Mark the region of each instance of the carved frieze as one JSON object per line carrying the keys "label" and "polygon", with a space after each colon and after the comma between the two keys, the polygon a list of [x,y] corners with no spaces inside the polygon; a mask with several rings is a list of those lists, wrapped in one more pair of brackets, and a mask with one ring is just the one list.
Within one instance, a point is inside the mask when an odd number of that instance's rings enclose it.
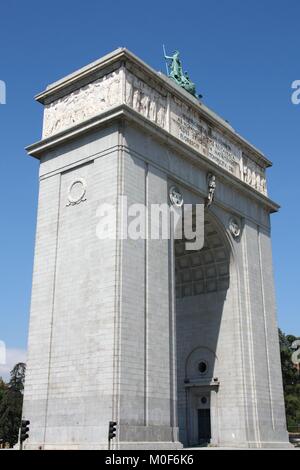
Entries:
{"label": "carved frieze", "polygon": [[61,131],[73,126],[102,112],[116,105],[121,103],[120,69],[99,79],[45,106],[44,115],[44,119],[43,138],[46,138]]}
{"label": "carved frieze", "polygon": [[151,87],[134,75],[127,71],[126,78],[126,90],[125,103],[144,116],[164,129],[166,126],[167,104],[167,98]]}
{"label": "carved frieze", "polygon": [[267,195],[265,170],[249,157],[244,154],[241,147],[226,134],[219,129],[211,126],[194,107],[189,105],[179,98],[170,94],[168,99],[166,90],[159,86],[155,87],[147,81],[147,77],[143,80],[129,70],[120,68],[115,71],[100,78],[45,106],[43,138],[49,137],[61,131],[69,128],[97,115],[113,107],[124,103],[160,127],[168,131],[174,136],[201,154],[258,191],[263,194]]}
{"label": "carved frieze", "polygon": [[254,162],[254,161],[247,157],[248,156],[243,155],[243,181],[245,182],[263,194],[267,195],[266,178],[265,174],[265,170]]}

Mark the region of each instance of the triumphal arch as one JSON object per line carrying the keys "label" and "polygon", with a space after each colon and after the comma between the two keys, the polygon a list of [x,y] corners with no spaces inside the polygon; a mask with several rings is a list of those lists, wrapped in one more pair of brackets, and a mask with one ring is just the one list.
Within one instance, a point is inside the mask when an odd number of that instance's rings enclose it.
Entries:
{"label": "triumphal arch", "polygon": [[[232,447],[288,447],[284,408],[275,306],[270,233],[270,214],[278,210],[278,205],[267,196],[266,170],[272,164],[261,152],[237,133],[232,126],[203,104],[187,74],[182,75],[178,54],[169,57],[170,77],[155,71],[126,49],[120,48],[97,61],[50,85],[35,98],[44,106],[43,139],[27,148],[28,153],[40,161],[40,183],[26,381],[23,416],[30,421],[30,436],[25,445],[28,449],[107,449],[108,421],[117,421],[117,434],[110,444],[116,449],[176,449],[203,444]],[[141,204],[148,208],[155,204],[204,206],[204,246],[197,250],[187,250],[184,237],[162,238],[120,236],[124,228],[122,207],[125,195],[127,205]],[[107,237],[99,236],[100,211],[106,205],[116,205],[115,221]]]}

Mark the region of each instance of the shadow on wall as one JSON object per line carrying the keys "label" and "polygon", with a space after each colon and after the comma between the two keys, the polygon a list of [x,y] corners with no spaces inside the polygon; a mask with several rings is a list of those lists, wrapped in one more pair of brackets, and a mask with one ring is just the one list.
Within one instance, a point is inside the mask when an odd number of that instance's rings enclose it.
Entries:
{"label": "shadow on wall", "polygon": [[203,249],[199,251],[185,251],[185,240],[175,240],[176,305],[177,339],[177,380],[179,433],[180,441],[186,445],[193,445],[198,443],[197,430],[190,427],[189,416],[188,391],[193,389],[193,393],[197,390],[208,390],[210,384],[217,373],[217,358],[216,353],[223,310],[229,286],[230,252],[229,247],[213,221],[206,214],[205,225],[205,241]]}

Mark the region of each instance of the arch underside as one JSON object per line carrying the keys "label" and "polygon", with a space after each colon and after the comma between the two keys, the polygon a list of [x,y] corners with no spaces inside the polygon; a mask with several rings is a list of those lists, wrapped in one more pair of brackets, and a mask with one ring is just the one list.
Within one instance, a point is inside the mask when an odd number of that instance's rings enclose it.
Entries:
{"label": "arch underside", "polygon": [[181,239],[175,240],[175,264],[176,286],[176,297],[179,298],[204,294],[207,293],[227,290],[229,286],[229,251],[227,246],[225,246],[224,241],[211,221],[205,219],[204,238],[204,247],[198,251],[187,251],[185,248],[185,240]]}
{"label": "arch underside", "polygon": [[[198,251],[186,251],[185,246],[185,240],[175,240],[176,313],[177,321],[177,375],[179,436],[184,445],[190,446],[212,443],[218,444],[220,441],[218,417],[222,403],[219,398],[222,394],[223,381],[219,362],[223,363],[223,354],[220,362],[218,358],[219,350],[222,351],[226,339],[228,340],[233,333],[230,329],[223,334],[222,322],[228,319],[223,314],[228,295],[230,284],[230,248],[219,228],[213,220],[206,214],[204,230],[204,247]],[[228,308],[225,315],[228,318]]]}

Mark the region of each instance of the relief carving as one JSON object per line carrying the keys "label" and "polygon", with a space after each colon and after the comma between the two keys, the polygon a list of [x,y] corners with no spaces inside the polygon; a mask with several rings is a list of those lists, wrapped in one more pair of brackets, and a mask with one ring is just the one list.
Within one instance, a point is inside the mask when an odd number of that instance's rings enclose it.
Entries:
{"label": "relief carving", "polygon": [[55,101],[50,104],[45,106],[44,117],[44,121],[43,138],[46,138],[54,134],[86,120],[115,105],[121,103],[120,84],[120,72],[116,71],[93,82],[77,90],[66,96]]}
{"label": "relief carving", "polygon": [[237,239],[240,237],[241,233],[241,227],[240,223],[237,218],[233,217],[231,217],[229,221],[229,229],[233,238]]}
{"label": "relief carving", "polygon": [[191,106],[172,95],[170,101],[170,108],[168,113],[168,101],[166,96],[127,70],[126,73],[125,96],[122,96],[121,73],[119,69],[45,106],[43,139],[82,122],[125,101],[125,103],[146,118],[163,128],[167,129],[167,116],[170,115],[170,133],[200,153],[263,194],[267,195],[265,170],[257,164],[249,157],[243,154],[242,149],[237,143],[220,130],[212,127],[209,123],[205,121],[200,113]]}
{"label": "relief carving", "polygon": [[127,105],[164,129],[166,125],[167,103],[166,97],[163,96],[158,92],[138,78],[129,73],[128,73],[126,81],[126,92],[125,101]]}
{"label": "relief carving", "polygon": [[216,184],[216,177],[212,173],[208,173],[207,178],[207,191],[208,191],[206,200],[205,201],[205,207],[210,207],[213,202],[215,196]]}
{"label": "relief carving", "polygon": [[76,178],[70,185],[68,189],[68,200],[67,207],[79,204],[81,202],[86,201],[86,183],[85,179],[81,178]]}
{"label": "relief carving", "polygon": [[175,186],[171,186],[169,190],[169,198],[172,204],[176,206],[177,207],[182,207],[184,200],[183,201],[183,196],[179,189]]}
{"label": "relief carving", "polygon": [[266,178],[264,169],[258,165],[249,158],[243,155],[243,178],[244,182],[248,184],[257,190],[267,196]]}

